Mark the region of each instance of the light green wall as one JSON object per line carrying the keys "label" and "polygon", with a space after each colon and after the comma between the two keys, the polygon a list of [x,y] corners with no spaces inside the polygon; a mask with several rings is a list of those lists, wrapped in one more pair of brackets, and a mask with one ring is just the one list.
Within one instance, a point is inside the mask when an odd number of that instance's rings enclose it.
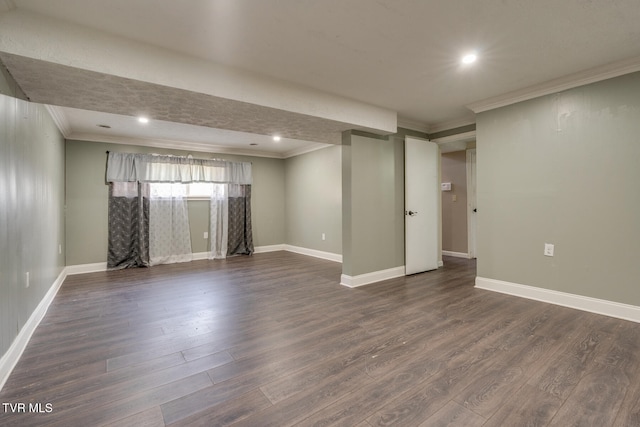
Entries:
{"label": "light green wall", "polygon": [[195,253],[207,252],[209,249],[209,239],[204,237],[204,232],[209,232],[210,202],[206,200],[188,200],[188,213],[192,248],[192,252]]}
{"label": "light green wall", "polygon": [[[42,299],[61,273],[64,266],[64,257],[59,251],[59,244],[64,249],[64,141],[44,106],[0,94],[0,301],[0,357],[6,352],[17,335]],[[29,288],[26,287],[26,276],[29,272]],[[5,89],[10,86],[4,80],[2,85]]]}
{"label": "light green wall", "polygon": [[[624,76],[482,113],[477,116],[478,276],[640,306],[638,283],[640,276],[640,190],[640,72]],[[543,257],[544,242],[555,244],[555,257]]]}
{"label": "light green wall", "polygon": [[379,138],[348,132],[343,135],[342,158],[343,200],[343,274],[354,276],[404,265],[404,137]]}
{"label": "light green wall", "polygon": [[[342,201],[341,146],[332,146],[326,148],[290,158],[285,161],[286,201],[286,243],[295,246],[337,254],[342,254]],[[321,240],[324,232],[326,240]]]}
{"label": "light green wall", "polygon": [[[105,262],[107,251],[108,188],[105,181],[106,151],[167,153],[185,155],[190,152],[147,147],[80,141],[67,141],[66,159],[67,169],[66,179],[67,201],[66,229],[67,235],[67,265],[73,265]],[[254,181],[252,188],[252,219],[254,246],[282,244],[285,239],[285,194],[284,160],[277,159],[220,154],[214,157],[237,161],[251,161]],[[209,219],[207,202],[199,201],[189,201],[192,238],[192,248],[195,253],[207,251],[208,241],[203,238],[203,232],[208,230]],[[193,152],[195,158],[213,158],[214,154]]]}

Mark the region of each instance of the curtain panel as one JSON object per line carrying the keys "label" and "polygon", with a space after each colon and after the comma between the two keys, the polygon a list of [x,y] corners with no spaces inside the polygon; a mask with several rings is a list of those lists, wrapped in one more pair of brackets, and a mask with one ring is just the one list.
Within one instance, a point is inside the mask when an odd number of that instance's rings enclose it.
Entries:
{"label": "curtain panel", "polygon": [[214,184],[210,202],[210,248],[209,259],[223,259],[230,255],[251,255],[254,251],[251,221],[251,186],[235,184]]}
{"label": "curtain panel", "polygon": [[228,211],[228,255],[244,254],[250,255],[254,252],[254,248],[252,236],[251,213],[251,186],[247,185],[229,184]]}
{"label": "curtain panel", "polygon": [[189,223],[187,201],[185,197],[185,185],[178,183],[163,183],[159,184],[151,184],[151,190],[149,205],[149,251],[150,265],[165,264],[191,261],[193,259]]}
{"label": "curtain panel", "polygon": [[210,219],[209,223],[210,227],[209,236],[210,237],[209,244],[209,259],[222,259],[226,258],[228,251],[228,225],[229,203],[228,190],[229,184],[213,184],[212,189],[212,193],[210,197]]}
{"label": "curtain panel", "polygon": [[120,269],[134,267],[144,267],[149,266],[149,185],[135,182],[116,182],[109,184],[108,219],[109,223],[108,232],[108,244],[107,267],[111,269]]}
{"label": "curtain panel", "polygon": [[232,162],[223,160],[207,159],[196,159],[178,156],[135,153],[129,153],[109,152],[106,177],[108,182],[180,182],[184,183],[199,182],[226,183],[248,185],[252,184],[251,162]]}

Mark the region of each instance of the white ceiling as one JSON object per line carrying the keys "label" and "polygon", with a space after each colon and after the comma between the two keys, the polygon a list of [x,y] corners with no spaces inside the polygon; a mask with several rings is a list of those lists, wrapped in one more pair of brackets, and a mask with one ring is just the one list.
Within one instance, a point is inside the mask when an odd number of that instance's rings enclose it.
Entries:
{"label": "white ceiling", "polygon": [[[401,124],[432,131],[474,122],[474,115],[467,105],[617,62],[640,57],[640,3],[635,0],[308,0],[55,0],[5,0],[8,8],[29,11],[78,24],[115,36],[163,48],[215,63],[395,111]],[[168,140],[190,138],[195,143],[225,145],[223,136],[191,128],[166,124],[150,127],[155,133],[146,135],[123,119],[122,136]],[[96,133],[95,125],[101,118],[97,113],[85,114],[65,109],[59,113],[67,118],[72,133]],[[460,66],[460,56],[471,49],[478,52],[479,60],[472,66]],[[282,156],[302,148],[304,142],[293,142],[280,150]],[[256,148],[268,151],[265,136]],[[246,129],[254,134],[269,134],[265,131]],[[302,141],[310,133],[300,133]]]}

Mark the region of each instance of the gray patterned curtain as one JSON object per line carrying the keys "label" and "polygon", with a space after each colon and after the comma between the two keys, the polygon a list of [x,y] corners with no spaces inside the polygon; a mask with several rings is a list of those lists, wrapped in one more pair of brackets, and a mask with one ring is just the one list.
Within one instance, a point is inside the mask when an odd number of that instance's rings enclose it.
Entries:
{"label": "gray patterned curtain", "polygon": [[110,182],[109,188],[108,219],[109,223],[108,232],[108,249],[107,268],[112,269],[120,269],[132,267],[144,267],[149,266],[149,209],[148,184],[133,182]]}
{"label": "gray patterned curtain", "polygon": [[245,254],[250,255],[254,252],[254,248],[252,236],[251,213],[251,185],[229,184],[228,213],[228,243],[227,252],[229,255],[240,254]]}

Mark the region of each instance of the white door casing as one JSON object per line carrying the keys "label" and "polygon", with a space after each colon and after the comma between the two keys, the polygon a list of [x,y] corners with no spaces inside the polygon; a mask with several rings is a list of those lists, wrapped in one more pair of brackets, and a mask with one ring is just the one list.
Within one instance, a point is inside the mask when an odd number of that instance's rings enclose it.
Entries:
{"label": "white door casing", "polygon": [[438,238],[438,217],[440,190],[438,174],[439,150],[437,143],[415,138],[405,137],[405,275],[413,274],[436,269],[438,268]]}
{"label": "white door casing", "polygon": [[477,211],[476,174],[476,149],[468,149],[466,153],[467,181],[467,211],[468,245],[468,254],[471,259],[476,258]]}

